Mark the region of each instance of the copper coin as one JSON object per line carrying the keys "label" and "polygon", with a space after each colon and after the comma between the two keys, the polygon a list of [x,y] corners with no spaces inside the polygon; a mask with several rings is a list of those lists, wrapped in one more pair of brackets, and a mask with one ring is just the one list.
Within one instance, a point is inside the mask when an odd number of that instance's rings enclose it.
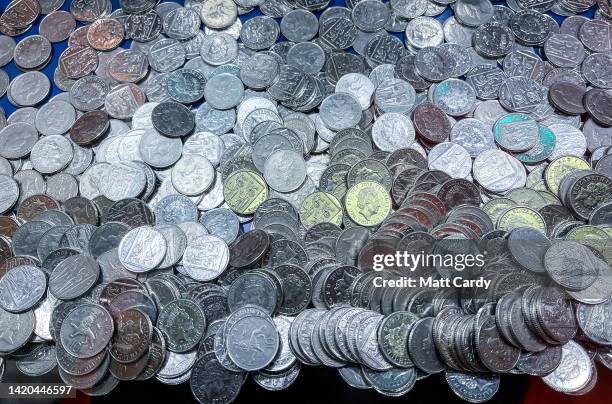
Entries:
{"label": "copper coin", "polygon": [[430,103],[425,103],[417,106],[413,112],[413,120],[416,132],[420,136],[427,142],[436,144],[445,141],[449,138],[451,130],[451,126],[447,115],[438,107]]}
{"label": "copper coin", "polygon": [[18,217],[27,221],[31,221],[33,219],[38,215],[44,211],[53,209],[56,210],[60,209],[59,203],[55,200],[47,195],[37,194],[38,195],[33,195],[25,199],[19,206],[17,212]]}
{"label": "copper coin", "polygon": [[584,94],[583,103],[584,107],[594,121],[604,126],[612,126],[612,90],[608,90],[596,88],[592,88]]}
{"label": "copper coin", "polygon": [[91,24],[87,33],[87,41],[92,48],[102,51],[108,51],[113,49],[120,45],[124,38],[125,32],[123,25],[115,19],[109,18],[105,18],[97,20]]}
{"label": "copper coin", "polygon": [[91,111],[86,113],[76,120],[69,131],[70,137],[72,141],[79,145],[88,145],[93,143],[105,134],[109,127],[109,118],[105,111]]}
{"label": "copper coin", "polygon": [[585,108],[583,105],[583,97],[586,91],[585,87],[569,82],[556,82],[550,86],[549,93],[549,99],[552,105],[554,106],[562,112],[569,115],[579,115],[586,112]]}

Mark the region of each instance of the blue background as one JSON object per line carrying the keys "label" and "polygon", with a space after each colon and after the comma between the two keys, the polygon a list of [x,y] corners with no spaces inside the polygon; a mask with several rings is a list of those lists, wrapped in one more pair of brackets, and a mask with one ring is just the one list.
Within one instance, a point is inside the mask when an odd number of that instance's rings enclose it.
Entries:
{"label": "blue background", "polygon": [[[52,59],[48,65],[42,70],[50,79],[52,86],[51,93],[47,99],[61,92],[62,91],[53,84],[53,74],[57,66],[58,59],[61,54],[67,47],[67,40],[62,42],[53,44]],[[38,25],[44,16],[42,14],[33,25],[31,29],[24,34],[13,38],[17,43],[25,37],[38,34]],[[23,73],[16,66],[13,60],[10,64],[2,67],[9,75],[11,80]],[[6,95],[0,99],[0,104],[3,108],[7,117],[16,109],[8,100]],[[257,9],[245,15],[240,16],[241,21],[243,22],[251,18],[263,14]],[[447,7],[445,12],[435,18],[442,22],[453,14],[451,8]],[[345,6],[344,0],[332,0],[328,6]],[[581,15],[593,18],[595,7],[593,7]],[[66,0],[62,8],[64,10],[69,11],[71,0]],[[564,18],[549,12],[548,14],[554,17],[560,23]],[[113,10],[119,8],[118,0],[112,0]],[[120,46],[124,48],[129,48],[131,40],[127,40]],[[9,0],[0,0],[2,9],[8,5]],[[403,40],[404,40],[404,33],[392,33]],[[505,1],[500,2],[495,2],[493,4],[506,5]],[[175,3],[184,4],[184,1],[174,1]],[[77,22],[77,27],[82,26],[82,23]],[[285,40],[282,36],[279,40],[283,41]]]}

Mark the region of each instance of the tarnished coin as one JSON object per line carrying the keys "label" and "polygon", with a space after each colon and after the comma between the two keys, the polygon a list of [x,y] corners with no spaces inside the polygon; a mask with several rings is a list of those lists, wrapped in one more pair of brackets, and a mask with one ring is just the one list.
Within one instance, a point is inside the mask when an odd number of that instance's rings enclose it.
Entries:
{"label": "tarnished coin", "polygon": [[539,131],[538,126],[534,119],[525,114],[517,113],[513,113],[500,118],[495,124],[493,129],[496,143],[506,150],[513,152],[523,152],[533,148],[536,144],[539,137]]}
{"label": "tarnished coin", "polygon": [[120,363],[133,363],[142,357],[148,349],[152,334],[153,328],[151,321],[141,310],[130,308],[120,312],[114,318],[117,329],[110,348],[109,352],[113,359]]}
{"label": "tarnished coin", "polygon": [[179,299],[171,302],[165,306],[160,313],[158,321],[158,325],[161,332],[165,335],[168,349],[175,352],[187,352],[196,346],[200,340],[206,327],[206,320],[202,311],[196,303],[186,299]]}

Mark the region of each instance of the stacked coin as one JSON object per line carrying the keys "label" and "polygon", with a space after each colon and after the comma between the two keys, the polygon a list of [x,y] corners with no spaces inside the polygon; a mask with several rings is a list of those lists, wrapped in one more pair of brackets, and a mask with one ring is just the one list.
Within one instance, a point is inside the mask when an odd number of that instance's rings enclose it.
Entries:
{"label": "stacked coin", "polygon": [[[610,1],[512,1],[506,6],[485,0],[351,1],[331,8],[329,2],[220,0],[173,2],[119,0],[119,9],[109,0],[12,0],[0,17],[0,67],[13,62],[22,73],[13,76],[0,69],[0,97],[6,94],[12,113],[0,112],[0,379],[8,359],[25,375],[37,377],[58,368],[61,380],[92,396],[109,394],[121,381],[152,379],[172,386],[188,382],[199,403],[230,403],[249,376],[265,390],[285,390],[297,379],[302,365],[334,367],[348,385],[394,397],[408,393],[419,379],[442,372],[451,391],[469,402],[484,402],[496,394],[502,373],[537,375],[554,390],[574,395],[589,392],[597,383],[596,361],[612,369],[612,269],[612,18]],[[405,253],[427,256],[483,256],[482,263],[422,262],[412,268],[379,259]],[[40,70],[57,60],[52,82]],[[442,22],[436,19],[450,4],[454,15]],[[39,18],[39,34],[12,39],[28,32]],[[430,280],[430,284],[403,285],[407,278]],[[595,18],[573,15],[595,7]],[[546,11],[565,17],[559,25]]]}

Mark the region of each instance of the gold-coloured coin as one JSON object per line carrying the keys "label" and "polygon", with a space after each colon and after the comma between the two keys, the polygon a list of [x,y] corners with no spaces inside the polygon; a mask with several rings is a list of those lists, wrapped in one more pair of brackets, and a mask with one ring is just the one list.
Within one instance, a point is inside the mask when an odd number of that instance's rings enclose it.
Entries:
{"label": "gold-coloured coin", "polygon": [[347,192],[348,188],[346,184],[347,183],[342,183],[337,186],[331,192],[334,197],[340,201],[342,201],[344,198]]}
{"label": "gold-coloured coin", "polygon": [[550,163],[545,169],[544,178],[547,186],[553,194],[558,195],[558,191],[562,180],[571,172],[577,170],[591,170],[590,164],[583,159],[575,156],[561,156]]}
{"label": "gold-coloured coin", "polygon": [[495,198],[488,201],[483,205],[483,209],[491,219],[493,223],[496,223],[503,212],[512,207],[517,206],[517,203],[511,199],[507,198]]}
{"label": "gold-coloured coin", "polygon": [[363,181],[352,186],[347,192],[345,198],[346,212],[354,222],[363,226],[370,227],[378,225],[386,218],[391,208],[391,199],[389,194],[381,184],[371,181]]}
{"label": "gold-coloured coin", "polygon": [[547,190],[538,190],[539,194],[543,197],[547,204],[551,204],[562,205],[562,204],[558,198],[553,194]]}
{"label": "gold-coloured coin", "polygon": [[585,225],[583,226],[578,226],[573,228],[566,234],[565,239],[568,240],[577,241],[583,244],[591,247],[603,254],[607,243],[609,245],[610,237],[604,229],[591,225]]}
{"label": "gold-coloured coin", "polygon": [[238,170],[231,174],[224,183],[224,196],[227,203],[232,210],[237,213],[243,215],[249,215],[254,213],[259,205],[267,199],[268,193],[267,185],[262,177],[254,171],[246,170]]}
{"label": "gold-coloured coin", "polygon": [[534,189],[534,185],[538,183],[544,179],[544,172],[547,166],[547,165],[543,164],[541,165],[540,165],[535,168],[528,174],[526,182],[526,187]]}
{"label": "gold-coloured coin", "polygon": [[535,229],[546,235],[546,225],[542,216],[536,210],[523,206],[518,206],[509,209],[502,213],[498,220],[497,227],[498,229],[510,232],[512,230],[519,227],[527,227]]}
{"label": "gold-coloured coin", "polygon": [[510,199],[514,201],[519,205],[527,206],[531,207],[535,209],[539,209],[547,204],[543,197],[536,190],[528,188],[516,188],[507,193],[505,197]]}
{"label": "gold-coloured coin", "polygon": [[548,189],[544,180],[542,179],[537,182],[533,183],[531,187],[528,187],[539,192],[541,191],[545,191],[548,192]]}
{"label": "gold-coloured coin", "polygon": [[343,213],[343,209],[342,205],[336,197],[330,193],[324,192],[316,192],[307,196],[304,200],[300,208],[299,214],[301,223],[307,228],[309,228],[318,223],[331,223],[340,226],[342,223]]}

